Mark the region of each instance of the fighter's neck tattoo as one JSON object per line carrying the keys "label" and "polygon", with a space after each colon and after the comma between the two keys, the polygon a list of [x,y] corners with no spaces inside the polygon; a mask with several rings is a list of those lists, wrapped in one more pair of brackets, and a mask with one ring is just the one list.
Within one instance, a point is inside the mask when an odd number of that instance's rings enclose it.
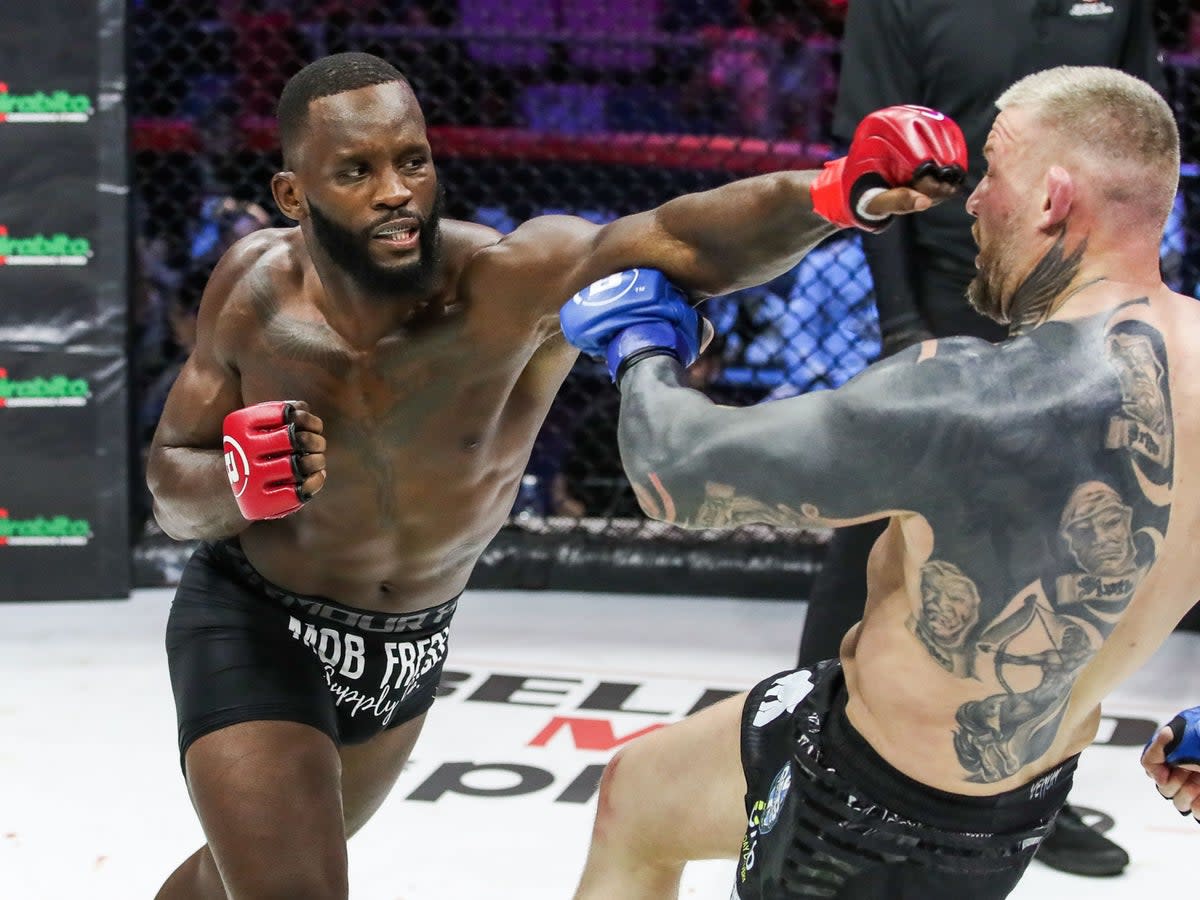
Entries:
{"label": "fighter's neck tattoo", "polygon": [[1069,255],[1065,249],[1065,231],[1014,292],[1010,310],[1010,336],[1017,336],[1025,333],[1041,321],[1053,303],[1067,288],[1078,274],[1087,244],[1086,237]]}

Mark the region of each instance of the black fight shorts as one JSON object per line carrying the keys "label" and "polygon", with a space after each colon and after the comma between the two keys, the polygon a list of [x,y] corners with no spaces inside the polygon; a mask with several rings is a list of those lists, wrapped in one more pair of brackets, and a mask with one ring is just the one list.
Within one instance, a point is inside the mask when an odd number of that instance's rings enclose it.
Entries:
{"label": "black fight shorts", "polygon": [[319,597],[292,594],[267,581],[251,565],[234,541],[200,545],[184,568],[165,630],[168,664],[176,706],[181,763],[193,741],[210,732],[244,721],[283,720],[308,724],[326,733],[339,745],[362,742],[424,714],[432,704],[448,648],[449,625],[458,597],[438,606],[408,614],[387,614],[353,609]]}
{"label": "black fight shorts", "polygon": [[972,797],[936,790],[907,777],[885,762],[850,724],[845,714],[846,692],[840,662],[833,660],[768,678],[751,691],[743,712],[741,746],[748,791],[745,799],[749,821],[736,874],[735,897],[744,900],[782,900],[786,898],[836,898],[840,900],[998,900],[1007,896],[1018,882],[1067,797],[1078,756],[1070,758],[1023,787],[990,797]]}

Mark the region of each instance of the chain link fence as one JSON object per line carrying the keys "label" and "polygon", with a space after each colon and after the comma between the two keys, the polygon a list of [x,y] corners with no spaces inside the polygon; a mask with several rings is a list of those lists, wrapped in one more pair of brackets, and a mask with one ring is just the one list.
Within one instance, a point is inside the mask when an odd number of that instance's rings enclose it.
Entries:
{"label": "chain link fence", "polygon": [[[269,197],[270,176],[280,167],[272,115],[282,85],[306,62],[330,52],[365,49],[405,70],[422,102],[450,215],[508,231],[527,218],[547,212],[570,212],[600,223],[744,175],[790,167],[813,168],[832,155],[830,132],[844,0],[299,0],[139,0],[131,10],[129,58],[138,275],[135,315],[138,439],[148,443],[170,384],[191,347],[196,306],[213,263],[234,240],[257,227],[285,224]],[[575,585],[644,591],[646,568],[696,574],[707,592],[802,595],[819,559],[821,535],[760,528],[713,535],[686,533],[644,520],[622,473],[616,449],[617,395],[599,365],[582,358],[564,385],[539,437],[510,523],[485,556],[476,582],[492,586]],[[747,404],[842,384],[880,354],[880,338],[870,277],[858,238],[849,234],[823,244],[792,271],[764,286],[705,302],[720,337],[694,373],[697,386],[722,403]],[[1185,3],[1158,11],[1174,103],[1185,129],[1187,177],[1164,249],[1164,268],[1173,286],[1195,293],[1200,256],[1200,204],[1194,171],[1198,31]]]}

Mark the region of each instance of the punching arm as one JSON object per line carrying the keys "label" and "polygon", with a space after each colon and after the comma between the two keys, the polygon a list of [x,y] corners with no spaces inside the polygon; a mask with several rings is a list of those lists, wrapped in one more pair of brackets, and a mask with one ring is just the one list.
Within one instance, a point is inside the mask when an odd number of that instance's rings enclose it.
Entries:
{"label": "punching arm", "polygon": [[633,267],[658,269],[694,299],[762,283],[792,268],[814,245],[840,228],[856,226],[872,232],[885,226],[893,215],[919,211],[957,192],[965,167],[965,146],[958,125],[938,112],[918,107],[900,106],[876,111],[862,121],[846,156],[828,163],[822,171],[786,171],[742,179],[712,190],[683,195],[652,210],[623,217],[601,227],[571,217],[549,216],[531,219],[488,251],[477,269],[490,282],[506,284],[515,296],[540,298],[539,314],[556,313],[563,300],[602,278]]}
{"label": "punching arm", "polygon": [[[792,267],[818,242],[837,228],[857,227],[872,233],[884,229],[895,213],[918,211],[957,190],[965,174],[966,146],[957,124],[934,110],[913,106],[894,106],[871,113],[860,122],[846,156],[830,161],[818,172],[785,172],[737,182],[716,191],[682,196],[657,209],[658,227],[674,242],[693,251],[697,259],[714,268],[715,286],[720,292],[763,282]],[[911,189],[920,182],[932,196]]]}

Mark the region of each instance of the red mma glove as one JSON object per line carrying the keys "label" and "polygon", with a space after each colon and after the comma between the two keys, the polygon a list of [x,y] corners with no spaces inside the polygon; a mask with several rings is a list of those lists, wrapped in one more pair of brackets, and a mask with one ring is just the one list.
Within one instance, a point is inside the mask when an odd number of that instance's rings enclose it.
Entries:
{"label": "red mma glove", "polygon": [[[298,410],[292,402],[268,401],[237,410],[225,416],[223,427],[223,451],[231,487],[243,516],[251,521],[280,518],[300,508],[312,495],[305,492],[303,485],[307,476],[300,462],[305,456],[324,453],[321,420],[304,411],[305,426],[301,429],[296,421]],[[316,471],[323,469],[323,455]]]}
{"label": "red mma glove", "polygon": [[890,222],[891,216],[873,216],[865,212],[865,205],[878,193],[893,187],[910,186],[926,175],[956,187],[963,182],[967,168],[967,150],[961,130],[952,119],[929,108],[912,105],[885,107],[868,115],[858,124],[847,156],[826,163],[824,169],[811,184],[810,191],[814,211],[838,227],[857,227],[870,232],[879,232]]}

